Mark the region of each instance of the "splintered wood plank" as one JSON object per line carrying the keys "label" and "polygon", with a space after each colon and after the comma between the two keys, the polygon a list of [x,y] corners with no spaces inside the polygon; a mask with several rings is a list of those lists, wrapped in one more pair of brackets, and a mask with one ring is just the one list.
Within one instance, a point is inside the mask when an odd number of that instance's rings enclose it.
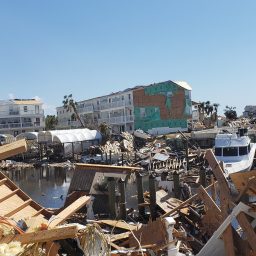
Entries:
{"label": "splintered wood plank", "polygon": [[204,230],[210,235],[212,235],[218,228],[221,225],[222,221],[221,211],[220,209],[213,200],[204,188],[205,187],[201,186],[198,189],[198,195],[204,203],[205,204],[206,212],[202,220],[202,230]]}
{"label": "splintered wood plank", "polygon": [[138,229],[138,226],[133,224],[129,224],[122,221],[110,220],[99,220],[101,221],[97,221],[97,223],[102,224],[104,224],[114,227],[126,230],[133,231]]}
{"label": "splintered wood plank", "polygon": [[243,230],[246,234],[246,237],[250,245],[254,252],[256,252],[256,235],[253,228],[252,227],[246,216],[246,214],[242,212],[240,212],[236,217],[239,223]]}
{"label": "splintered wood plank", "polygon": [[74,225],[75,226],[72,226],[62,227],[50,230],[38,231],[30,233],[25,233],[17,235],[9,235],[5,237],[0,240],[0,243],[8,243],[12,241],[17,241],[21,242],[21,244],[39,243],[57,240],[60,240],[70,238],[75,238],[77,235],[78,231],[78,227]]}
{"label": "splintered wood plank", "polygon": [[[198,194],[194,194],[194,195],[190,197],[190,198],[185,201],[184,201],[178,206],[173,209],[172,209],[161,216],[161,218],[162,218],[166,217],[170,215],[187,205],[193,201],[198,198]],[[211,187],[217,184],[217,181],[215,182],[212,184],[210,184],[207,188],[206,186],[206,190],[213,188]]]}
{"label": "splintered wood plank", "polygon": [[163,190],[158,190],[156,193],[156,203],[163,211],[167,212],[171,209],[168,206],[167,202],[166,204],[166,199],[169,199],[165,197],[168,197],[168,194]]}
{"label": "splintered wood plank", "polygon": [[23,153],[27,151],[27,144],[25,139],[21,139],[23,140],[19,140],[6,145],[0,146],[0,160],[6,159],[13,156]]}
{"label": "splintered wood plank", "polygon": [[206,158],[218,182],[218,185],[220,189],[220,194],[221,210],[224,218],[225,217],[228,215],[229,206],[231,201],[230,198],[230,192],[227,181],[224,175],[223,170],[217,160],[212,150],[210,149],[208,150],[206,150],[205,158]]}
{"label": "splintered wood plank", "polygon": [[69,217],[81,208],[90,202],[90,197],[88,196],[82,196],[58,214],[59,215],[54,216],[54,219],[49,223],[49,227],[51,228],[61,224]]}
{"label": "splintered wood plank", "polygon": [[120,233],[122,234],[109,235],[110,241],[113,242],[127,238],[128,238],[131,233],[132,232],[127,231],[129,232]]}
{"label": "splintered wood plank", "polygon": [[201,184],[200,187],[198,189],[198,195],[201,199],[201,201],[202,199],[209,210],[214,212],[216,216],[221,216],[221,211],[217,204],[216,204],[207,192]]}

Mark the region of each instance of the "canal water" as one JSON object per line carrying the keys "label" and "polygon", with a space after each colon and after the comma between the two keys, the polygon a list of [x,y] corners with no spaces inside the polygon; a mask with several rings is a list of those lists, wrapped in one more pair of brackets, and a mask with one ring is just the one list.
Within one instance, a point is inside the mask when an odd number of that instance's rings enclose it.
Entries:
{"label": "canal water", "polygon": [[63,206],[68,192],[70,182],[72,178],[73,174],[73,169],[60,167],[53,167],[45,166],[38,168],[27,168],[20,170],[14,170],[4,171],[4,173],[26,193],[35,201],[44,207],[49,208],[59,208]]}

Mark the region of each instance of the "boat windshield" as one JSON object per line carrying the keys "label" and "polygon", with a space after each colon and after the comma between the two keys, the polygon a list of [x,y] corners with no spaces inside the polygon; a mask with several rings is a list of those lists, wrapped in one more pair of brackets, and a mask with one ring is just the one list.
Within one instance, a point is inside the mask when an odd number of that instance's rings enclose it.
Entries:
{"label": "boat windshield", "polygon": [[249,151],[248,152],[248,147],[246,146],[242,146],[244,147],[239,147],[239,153],[240,157],[242,155],[247,155]]}
{"label": "boat windshield", "polygon": [[215,147],[215,155],[218,156],[222,156],[222,148],[219,148]]}
{"label": "boat windshield", "polygon": [[223,156],[238,156],[238,147],[224,147],[223,150]]}

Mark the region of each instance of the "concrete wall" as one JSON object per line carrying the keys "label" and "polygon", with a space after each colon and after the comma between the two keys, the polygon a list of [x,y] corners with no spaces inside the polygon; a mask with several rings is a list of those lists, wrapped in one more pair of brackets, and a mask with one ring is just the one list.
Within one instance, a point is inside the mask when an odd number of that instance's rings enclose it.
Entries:
{"label": "concrete wall", "polygon": [[191,115],[191,98],[190,91],[185,89],[182,87],[171,81],[160,83],[155,84],[142,88],[137,89],[133,91],[134,112],[135,122],[135,129],[140,129],[156,134],[162,134],[176,131],[179,129],[183,130],[187,130],[187,120]]}

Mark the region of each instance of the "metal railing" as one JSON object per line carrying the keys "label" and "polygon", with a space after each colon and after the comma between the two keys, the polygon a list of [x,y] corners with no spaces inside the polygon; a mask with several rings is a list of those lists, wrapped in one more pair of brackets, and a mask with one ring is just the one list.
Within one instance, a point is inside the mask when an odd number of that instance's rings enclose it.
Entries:
{"label": "metal railing", "polygon": [[12,123],[4,124],[0,124],[0,129],[6,129],[21,128],[35,127],[39,127],[42,126],[40,122],[33,122],[35,123],[30,122],[27,122],[23,123]]}
{"label": "metal railing", "polygon": [[99,119],[99,123],[103,123],[103,122],[111,124],[127,123],[135,121],[134,120],[134,116],[132,115],[128,116],[119,116],[115,117],[103,118]]}
{"label": "metal railing", "polygon": [[112,108],[116,108],[128,106],[131,106],[131,101],[125,101],[124,100],[120,101],[114,102],[103,104],[100,105],[100,110],[110,109]]}
{"label": "metal railing", "polygon": [[29,110],[25,112],[20,110],[9,110],[5,111],[0,111],[0,115],[1,117],[6,116],[6,117],[11,116],[20,116],[35,115],[43,115],[44,113],[44,111],[43,110],[37,111],[33,110]]}

